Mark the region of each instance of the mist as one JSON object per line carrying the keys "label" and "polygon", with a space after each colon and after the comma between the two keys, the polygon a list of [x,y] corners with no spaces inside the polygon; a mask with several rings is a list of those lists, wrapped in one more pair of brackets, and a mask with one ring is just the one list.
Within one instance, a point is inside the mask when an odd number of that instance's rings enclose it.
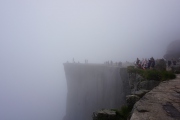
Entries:
{"label": "mist", "polygon": [[64,62],[72,62],[73,57],[76,62],[84,63],[84,59],[88,59],[89,63],[103,63],[108,60],[125,62],[126,61],[134,62],[137,57],[142,58],[147,58],[154,57],[155,59],[162,58],[166,51],[167,45],[172,41],[180,38],[180,0],[160,0],[156,1],[132,0],[127,1],[113,0],[109,1],[105,0],[92,0],[87,1],[79,0],[75,1],[55,0],[8,0],[4,1],[0,0],[0,7],[0,65],[0,120],[61,120],[65,116],[67,88],[63,65]]}

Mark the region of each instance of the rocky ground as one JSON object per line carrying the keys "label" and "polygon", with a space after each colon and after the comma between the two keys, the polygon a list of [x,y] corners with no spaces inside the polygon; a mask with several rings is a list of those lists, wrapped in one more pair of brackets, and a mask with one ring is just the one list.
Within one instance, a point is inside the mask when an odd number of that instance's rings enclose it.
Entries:
{"label": "rocky ground", "polygon": [[168,81],[163,82],[159,84],[159,85],[149,92],[142,97],[134,106],[131,118],[130,120],[180,120],[180,74],[178,74],[176,79]]}

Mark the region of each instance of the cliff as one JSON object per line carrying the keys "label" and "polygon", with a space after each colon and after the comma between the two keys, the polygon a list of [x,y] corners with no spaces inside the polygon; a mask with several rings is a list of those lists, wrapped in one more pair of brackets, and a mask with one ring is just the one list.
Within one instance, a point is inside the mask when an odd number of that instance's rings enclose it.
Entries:
{"label": "cliff", "polygon": [[63,120],[92,120],[92,113],[95,111],[105,108],[109,109],[112,108],[119,108],[124,104],[126,103],[125,99],[126,95],[130,93],[128,85],[128,76],[127,71],[125,68],[121,68],[117,66],[104,65],[98,64],[89,64],[69,63],[65,63],[64,66],[67,84],[67,91],[68,89],[67,96],[66,115]]}

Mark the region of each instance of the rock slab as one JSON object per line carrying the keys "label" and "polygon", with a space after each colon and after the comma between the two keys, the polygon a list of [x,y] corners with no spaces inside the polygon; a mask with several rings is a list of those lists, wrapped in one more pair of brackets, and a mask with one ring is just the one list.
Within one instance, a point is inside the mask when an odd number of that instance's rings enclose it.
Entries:
{"label": "rock slab", "polygon": [[180,120],[180,75],[178,74],[176,79],[171,80],[160,83],[159,86],[156,87],[140,99],[134,106],[131,118],[130,120]]}

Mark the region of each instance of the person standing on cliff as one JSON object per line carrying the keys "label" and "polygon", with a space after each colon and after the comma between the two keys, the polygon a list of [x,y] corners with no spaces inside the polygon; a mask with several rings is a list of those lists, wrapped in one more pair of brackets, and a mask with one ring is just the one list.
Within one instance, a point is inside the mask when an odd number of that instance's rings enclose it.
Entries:
{"label": "person standing on cliff", "polygon": [[148,67],[147,68],[149,69],[151,65],[151,61],[152,62],[150,58],[148,61]]}
{"label": "person standing on cliff", "polygon": [[171,62],[172,61],[168,60],[168,69],[171,65]]}
{"label": "person standing on cliff", "polygon": [[176,64],[176,60],[174,59],[172,59],[172,62],[175,67]]}
{"label": "person standing on cliff", "polygon": [[137,58],[136,63],[137,67],[140,67],[140,62],[139,58]]}
{"label": "person standing on cliff", "polygon": [[151,59],[151,68],[154,68],[155,66],[155,61],[153,57]]}
{"label": "person standing on cliff", "polygon": [[137,58],[136,63],[136,65],[139,65],[140,60],[138,59],[140,58]]}
{"label": "person standing on cliff", "polygon": [[143,69],[146,69],[147,67],[148,62],[146,58],[144,60]]}

